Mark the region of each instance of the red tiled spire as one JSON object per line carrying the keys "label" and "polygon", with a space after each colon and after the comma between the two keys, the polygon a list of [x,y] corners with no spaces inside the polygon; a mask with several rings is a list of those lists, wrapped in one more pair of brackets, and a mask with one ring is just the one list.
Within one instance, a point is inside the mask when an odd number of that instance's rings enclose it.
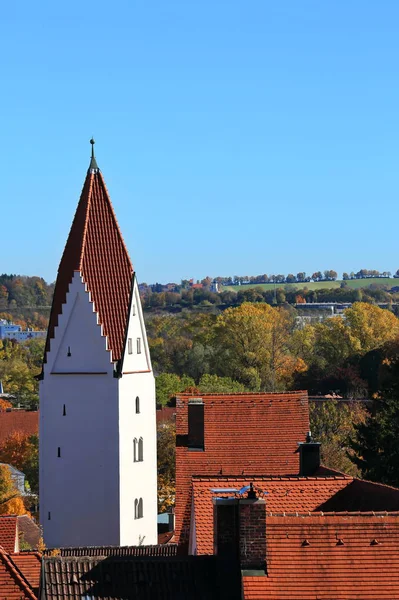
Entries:
{"label": "red tiled spire", "polygon": [[[66,299],[68,289],[75,272],[80,272],[86,285],[98,316],[99,323],[103,326],[103,333],[108,337],[108,347],[112,352],[112,360],[117,361],[121,359],[127,322],[129,302],[133,272],[133,268],[119,228],[105,183],[92,151],[91,161],[58,271],[49,323],[45,354],[45,361],[59,316]],[[92,146],[95,140],[91,140]]]}

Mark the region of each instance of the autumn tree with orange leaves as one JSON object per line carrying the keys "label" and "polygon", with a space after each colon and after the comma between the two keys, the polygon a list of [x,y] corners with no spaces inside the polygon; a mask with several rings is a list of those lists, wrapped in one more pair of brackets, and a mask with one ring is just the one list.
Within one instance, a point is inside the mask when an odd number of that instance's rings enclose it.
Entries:
{"label": "autumn tree with orange leaves", "polygon": [[18,515],[29,514],[25,506],[24,502],[13,481],[10,470],[7,465],[0,465],[0,515]]}
{"label": "autumn tree with orange leaves", "polygon": [[23,472],[25,475],[31,491],[38,494],[38,435],[33,435],[25,434],[19,431],[15,431],[6,438],[0,447],[0,462],[11,465]]}
{"label": "autumn tree with orange leaves", "polygon": [[244,303],[236,308],[229,308],[219,315],[214,330],[214,345],[216,350],[215,363],[219,373],[241,383],[253,390],[277,391],[289,387],[295,373],[306,370],[306,363],[293,352],[291,341],[292,333],[295,325],[294,318],[289,309],[281,308],[274,308],[267,304],[254,303]]}

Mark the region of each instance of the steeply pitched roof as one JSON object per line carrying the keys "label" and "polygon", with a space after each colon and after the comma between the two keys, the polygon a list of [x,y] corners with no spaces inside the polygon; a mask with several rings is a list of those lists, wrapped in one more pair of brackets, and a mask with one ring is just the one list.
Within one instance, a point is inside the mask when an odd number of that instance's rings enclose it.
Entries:
{"label": "steeply pitched roof", "polygon": [[266,498],[267,512],[299,512],[320,510],[320,506],[351,484],[353,480],[350,476],[324,477],[263,477],[259,476],[247,477],[220,477],[193,477],[192,483],[193,487],[194,509],[196,540],[196,549],[198,554],[212,554],[214,550],[214,526],[213,499],[217,497],[233,497],[238,495],[233,492],[223,492],[222,489],[234,489],[238,490],[252,482],[259,496]]}
{"label": "steeply pitched roof", "polygon": [[187,542],[191,507],[191,475],[241,475],[257,473],[268,475],[295,475],[299,473],[299,463],[298,442],[305,441],[309,423],[307,391],[296,391],[287,393],[219,394],[209,394],[201,395],[204,405],[205,451],[193,452],[187,447],[188,421],[188,404],[193,395],[179,394],[176,399],[176,538],[180,543]]}
{"label": "steeply pitched roof", "polygon": [[41,561],[41,555],[37,552],[32,552],[21,552],[10,555],[10,558],[36,593],[38,591],[40,583]]}
{"label": "steeply pitched roof", "polygon": [[89,597],[93,600],[106,598],[110,600],[241,600],[240,570],[238,565],[229,564],[215,556],[209,557],[174,557],[158,558],[114,557],[107,558],[75,557],[43,557],[42,600],[62,600]]}
{"label": "steeply pitched roof", "polygon": [[243,577],[244,600],[287,600],[292,598],[304,600],[353,600],[357,599],[368,600],[399,600],[399,514],[383,514],[359,513],[354,515],[332,514],[323,515],[319,513],[314,515],[286,516],[268,516],[266,520],[267,544],[267,577]]}
{"label": "steeply pitched roof", "polygon": [[130,293],[133,273],[133,268],[119,228],[104,180],[98,168],[89,168],[78,205],[59,267],[50,316],[46,348],[47,353],[67,295],[69,285],[75,272],[80,272],[86,285],[98,316],[98,321],[103,327],[103,333],[108,339],[108,349],[112,351],[112,360],[117,361],[121,358],[127,324]]}
{"label": "steeply pitched roof", "polygon": [[18,515],[18,524],[19,534],[22,540],[27,544],[33,549],[37,548],[42,533],[39,526],[35,522],[34,520],[27,515]]}
{"label": "steeply pitched roof", "polygon": [[0,547],[4,549],[7,553],[12,553],[18,550],[18,516],[8,515],[6,516],[0,516]]}
{"label": "steeply pitched roof", "polygon": [[20,432],[24,434],[32,435],[38,433],[39,416],[39,412],[35,411],[15,410],[17,411],[5,412],[0,412],[0,444],[2,444],[9,435],[15,432]]}
{"label": "steeply pitched roof", "polygon": [[0,598],[8,600],[36,600],[36,595],[25,577],[13,562],[11,558],[7,553],[0,549]]}

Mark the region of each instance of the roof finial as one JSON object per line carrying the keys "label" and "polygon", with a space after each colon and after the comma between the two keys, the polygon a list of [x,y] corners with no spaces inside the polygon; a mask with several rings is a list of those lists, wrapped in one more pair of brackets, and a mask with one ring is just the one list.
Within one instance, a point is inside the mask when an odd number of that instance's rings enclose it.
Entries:
{"label": "roof finial", "polygon": [[94,147],[95,141],[93,136],[90,140],[90,143],[92,147],[91,154],[91,160],[89,168],[89,171],[92,173],[97,173],[99,170],[94,153]]}

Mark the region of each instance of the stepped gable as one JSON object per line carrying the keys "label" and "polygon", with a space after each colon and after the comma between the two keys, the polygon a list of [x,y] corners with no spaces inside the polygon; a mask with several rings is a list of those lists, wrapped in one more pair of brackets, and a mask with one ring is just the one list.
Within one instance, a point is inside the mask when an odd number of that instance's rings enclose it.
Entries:
{"label": "stepped gable", "polygon": [[132,283],[133,267],[123,240],[103,177],[98,167],[93,155],[59,267],[54,293],[45,351],[45,360],[62,310],[62,306],[66,301],[67,292],[75,272],[80,272],[98,316],[98,323],[102,325],[103,335],[107,336],[108,350],[112,350],[112,362],[121,360],[128,317],[129,301]]}
{"label": "stepped gable", "polygon": [[18,516],[8,515],[6,516],[0,516],[0,546],[5,552],[12,553],[18,550]]}
{"label": "stepped gable", "polygon": [[268,598],[275,600],[287,600],[293,598],[304,600],[356,600],[395,600],[399,599],[399,555],[397,551],[399,543],[399,513],[359,513],[351,515],[337,513],[319,514],[310,515],[266,516],[267,552],[267,576],[243,576],[243,596],[245,600],[261,600]]}
{"label": "stepped gable", "polygon": [[320,505],[324,503],[349,486],[354,480],[349,476],[325,477],[270,477],[253,475],[245,477],[193,477],[192,482],[193,491],[196,546],[196,554],[212,554],[214,549],[214,515],[213,498],[241,497],[238,493],[224,490],[238,490],[253,483],[258,496],[266,499],[267,512],[312,512],[319,509]]}
{"label": "stepped gable", "polygon": [[180,543],[188,542],[191,507],[191,479],[193,475],[243,475],[256,473],[267,475],[297,475],[299,471],[298,442],[305,441],[309,426],[308,398],[306,390],[283,393],[205,394],[199,395],[204,405],[204,451],[192,451],[188,446],[188,405],[193,396],[188,394],[179,394],[176,398],[176,540]]}
{"label": "stepped gable", "polygon": [[3,549],[0,549],[0,598],[8,600],[36,600],[37,597],[29,583],[22,573],[14,563],[10,555],[6,553]]}

